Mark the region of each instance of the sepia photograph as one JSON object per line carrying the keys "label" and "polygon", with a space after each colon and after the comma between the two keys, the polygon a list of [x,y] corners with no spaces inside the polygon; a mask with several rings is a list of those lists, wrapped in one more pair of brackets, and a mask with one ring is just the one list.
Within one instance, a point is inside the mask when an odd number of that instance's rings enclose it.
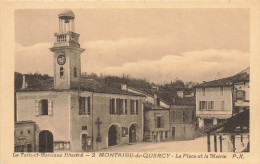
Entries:
{"label": "sepia photograph", "polygon": [[256,164],[260,163],[259,153],[260,139],[259,112],[260,54],[260,10],[258,2],[248,1],[188,1],[121,2],[101,1],[96,2],[84,1],[67,2],[55,1],[40,2],[34,1],[0,2],[0,114],[0,164],[66,164],[133,163],[166,164],[170,163],[199,164],[245,163]]}
{"label": "sepia photograph", "polygon": [[14,107],[14,152],[169,152],[250,152],[250,129],[249,125],[250,97],[250,67],[249,63],[250,51],[250,14],[249,9],[205,9],[201,8],[191,9],[164,9],[160,8],[146,9],[115,9],[16,9],[14,14],[15,18],[15,67],[14,80],[15,84]]}

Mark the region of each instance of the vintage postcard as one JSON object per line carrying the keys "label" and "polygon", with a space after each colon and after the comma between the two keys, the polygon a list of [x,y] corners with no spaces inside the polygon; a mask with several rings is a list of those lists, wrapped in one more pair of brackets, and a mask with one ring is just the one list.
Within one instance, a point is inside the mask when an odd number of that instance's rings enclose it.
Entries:
{"label": "vintage postcard", "polygon": [[259,123],[257,110],[259,73],[259,9],[256,2],[241,1],[237,2],[89,2],[48,2],[44,3],[34,2],[1,3],[1,124],[1,152],[0,163],[87,163],[124,162],[149,163],[181,163],[259,163]]}

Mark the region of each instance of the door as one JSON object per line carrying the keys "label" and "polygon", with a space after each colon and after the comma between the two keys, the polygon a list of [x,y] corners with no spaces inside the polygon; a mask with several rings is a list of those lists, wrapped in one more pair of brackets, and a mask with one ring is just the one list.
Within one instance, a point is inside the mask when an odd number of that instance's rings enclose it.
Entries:
{"label": "door", "polygon": [[41,131],[39,135],[39,152],[53,152],[53,137],[52,133],[46,130],[42,131]]}
{"label": "door", "polygon": [[82,139],[81,137],[82,143],[81,141],[82,145],[82,150],[85,151],[87,150],[87,134],[82,134]]}
{"label": "door", "polygon": [[175,127],[172,127],[172,140],[175,140]]}
{"label": "door", "polygon": [[113,125],[109,128],[108,135],[108,146],[112,146],[117,144],[117,131],[115,126]]}
{"label": "door", "polygon": [[136,129],[134,125],[131,125],[129,131],[129,143],[135,143],[136,141]]}

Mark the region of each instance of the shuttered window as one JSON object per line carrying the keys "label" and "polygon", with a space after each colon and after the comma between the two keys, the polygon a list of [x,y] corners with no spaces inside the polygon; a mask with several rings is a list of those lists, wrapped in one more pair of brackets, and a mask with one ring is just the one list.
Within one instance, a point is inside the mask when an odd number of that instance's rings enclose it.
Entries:
{"label": "shuttered window", "polygon": [[35,114],[36,116],[45,115],[53,115],[53,103],[51,99],[44,99],[40,100],[35,100]]}
{"label": "shuttered window", "polygon": [[164,126],[164,120],[162,116],[155,116],[155,127],[158,128],[163,128]]}
{"label": "shuttered window", "polygon": [[125,114],[127,114],[127,99],[125,99]]}
{"label": "shuttered window", "polygon": [[89,116],[91,112],[89,111],[91,111],[90,98],[89,96],[87,99],[87,113]]}
{"label": "shuttered window", "polygon": [[138,114],[138,100],[136,100],[136,109],[135,114],[139,115]]}
{"label": "shuttered window", "polygon": [[116,99],[112,98],[110,100],[110,114],[116,114],[116,109],[115,100]]}

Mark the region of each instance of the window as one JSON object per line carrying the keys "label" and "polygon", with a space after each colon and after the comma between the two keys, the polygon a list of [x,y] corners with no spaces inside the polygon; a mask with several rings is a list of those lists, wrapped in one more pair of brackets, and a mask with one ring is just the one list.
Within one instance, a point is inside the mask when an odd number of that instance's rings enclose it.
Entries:
{"label": "window", "polygon": [[35,114],[36,116],[43,115],[52,115],[52,101],[49,99],[44,99],[40,100],[35,100]]}
{"label": "window", "polygon": [[175,111],[171,111],[171,121],[174,122],[175,120]]}
{"label": "window", "polygon": [[82,130],[87,130],[87,126],[82,126]]}
{"label": "window", "polygon": [[20,131],[20,134],[23,135],[23,131]]}
{"label": "window", "polygon": [[31,130],[28,130],[28,134],[32,133],[31,132]]}
{"label": "window", "polygon": [[168,131],[165,131],[165,138],[168,139]]}
{"label": "window", "polygon": [[224,103],[225,105],[224,101],[221,101],[221,109],[225,109]]}
{"label": "window", "polygon": [[207,108],[207,106],[206,101],[200,101],[200,102],[199,106],[200,105],[199,109],[202,110],[206,110]]}
{"label": "window", "polygon": [[116,99],[112,98],[110,100],[110,114],[116,114],[116,107],[115,100]]}
{"label": "window", "polygon": [[163,128],[164,126],[164,121],[162,116],[156,116],[155,119],[155,127],[158,128]]}
{"label": "window", "polygon": [[138,114],[138,100],[136,100],[136,107],[135,114],[139,115]]}
{"label": "window", "polygon": [[223,96],[224,91],[224,87],[222,85],[220,88],[220,95]]}
{"label": "window", "polygon": [[206,109],[210,110],[214,109],[214,101],[208,101],[207,104],[208,104],[208,108]]}
{"label": "window", "polygon": [[183,113],[182,116],[182,121],[185,122],[186,120],[186,111],[181,112]]}
{"label": "window", "polygon": [[78,68],[74,67],[74,77],[77,77],[77,69]]}
{"label": "window", "polygon": [[161,117],[157,117],[157,128],[161,128]]}
{"label": "window", "polygon": [[87,114],[90,115],[90,97],[87,97]]}
{"label": "window", "polygon": [[195,120],[195,111],[192,111],[192,122],[196,121]]}
{"label": "window", "polygon": [[241,90],[237,90],[236,95],[236,99],[239,100],[244,100],[245,98],[245,91]]}
{"label": "window", "polygon": [[124,103],[125,107],[125,114],[127,114],[127,99],[125,99],[125,105]]}
{"label": "window", "polygon": [[41,111],[41,115],[48,115],[48,100],[41,100],[41,104],[42,108]]}
{"label": "window", "polygon": [[205,87],[203,87],[202,90],[202,96],[205,96]]}
{"label": "window", "polygon": [[111,98],[110,101],[110,114],[126,115],[127,113],[127,99],[117,99]]}
{"label": "window", "polygon": [[135,104],[135,100],[130,100],[130,106],[131,114],[135,114],[135,106],[136,108]]}
{"label": "window", "polygon": [[120,115],[124,114],[123,103],[123,99],[117,99],[118,103],[118,110]]}
{"label": "window", "polygon": [[63,78],[64,76],[64,68],[62,67],[60,67],[60,78]]}
{"label": "window", "polygon": [[85,115],[86,113],[86,97],[79,97],[79,115]]}
{"label": "window", "polygon": [[126,127],[122,127],[122,137],[126,137],[124,136],[128,135],[128,128]]}
{"label": "window", "polygon": [[79,97],[79,115],[90,115],[90,97]]}

